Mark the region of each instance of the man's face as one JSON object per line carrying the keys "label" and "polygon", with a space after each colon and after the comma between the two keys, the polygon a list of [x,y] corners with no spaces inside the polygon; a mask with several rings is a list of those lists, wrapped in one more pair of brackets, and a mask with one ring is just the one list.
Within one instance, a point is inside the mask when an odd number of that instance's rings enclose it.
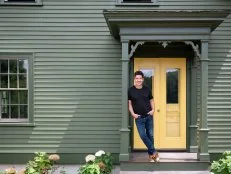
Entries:
{"label": "man's face", "polygon": [[135,84],[135,86],[139,86],[143,85],[144,77],[143,79],[141,75],[136,75],[134,80]]}

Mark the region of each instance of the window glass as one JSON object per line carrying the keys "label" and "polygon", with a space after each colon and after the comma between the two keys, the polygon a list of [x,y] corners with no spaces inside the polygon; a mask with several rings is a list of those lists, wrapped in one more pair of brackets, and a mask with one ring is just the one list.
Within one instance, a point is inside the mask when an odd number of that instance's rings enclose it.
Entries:
{"label": "window glass", "polygon": [[18,80],[17,79],[17,75],[9,75],[10,77],[10,88],[17,88],[17,84]]}
{"label": "window glass", "polygon": [[4,119],[9,119],[10,118],[9,109],[9,105],[2,105],[1,110],[2,108],[1,114],[1,118]]}
{"label": "window glass", "polygon": [[25,104],[23,105],[27,104],[28,96],[27,91],[25,90],[21,90],[23,91],[19,91],[19,99],[20,103],[19,101],[20,104]]}
{"label": "window glass", "polygon": [[19,88],[26,88],[27,86],[27,78],[26,74],[22,75],[19,75]]}
{"label": "window glass", "polygon": [[144,85],[147,86],[151,91],[153,89],[154,83],[153,85],[154,81],[154,70],[152,69],[142,69],[144,68],[140,69],[143,73],[144,75]]}
{"label": "window glass", "polygon": [[18,99],[19,93],[19,91],[15,91],[17,90],[13,91],[9,91],[11,104],[18,104],[19,102],[19,97]]}
{"label": "window glass", "polygon": [[28,112],[27,113],[28,108],[27,105],[20,105],[20,118],[24,118],[24,119],[28,117],[28,114],[27,116]]}
{"label": "window glass", "polygon": [[16,105],[11,105],[10,110],[11,118],[17,119],[19,116],[18,110],[18,106]]}
{"label": "window glass", "polygon": [[8,60],[3,60],[5,59],[1,60],[0,61],[0,65],[1,63],[0,69],[1,67],[0,73],[8,73]]}
{"label": "window glass", "polygon": [[178,103],[179,93],[179,69],[177,69],[171,68],[173,69],[167,69],[166,74],[166,81],[167,79],[166,85],[167,83],[166,88],[167,88],[166,90],[167,94],[166,96],[167,104],[172,103]]}
{"label": "window glass", "polygon": [[1,83],[0,87],[3,88],[8,88],[8,75],[2,74],[0,74],[0,79],[1,77],[0,83]]}
{"label": "window glass", "polygon": [[17,60],[11,60],[9,61],[10,65],[10,73],[17,73]]}
{"label": "window glass", "polygon": [[19,59],[19,73],[27,73],[28,69],[28,60],[26,59]]}

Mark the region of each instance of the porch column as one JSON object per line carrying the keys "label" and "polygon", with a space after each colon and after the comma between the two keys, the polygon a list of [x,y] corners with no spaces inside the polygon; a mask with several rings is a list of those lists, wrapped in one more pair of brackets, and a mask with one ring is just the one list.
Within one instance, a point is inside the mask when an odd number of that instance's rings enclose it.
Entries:
{"label": "porch column", "polygon": [[208,134],[209,130],[207,124],[207,110],[208,90],[208,60],[209,62],[208,55],[208,40],[202,40],[201,43],[201,50],[200,69],[200,112],[200,116],[199,135],[199,152],[198,157],[200,161],[207,161],[211,158],[209,158],[208,147]]}
{"label": "porch column", "polygon": [[191,107],[190,126],[190,152],[194,152],[194,153],[198,152],[197,134],[198,125],[197,124],[197,99],[196,95],[197,91],[197,60],[198,56],[196,54],[192,61],[191,72],[191,89],[190,87],[191,93],[190,95],[191,99]]}
{"label": "porch column", "polygon": [[129,156],[129,149],[130,131],[128,128],[128,116],[129,118],[128,111],[128,100],[127,93],[129,80],[128,76],[129,72],[128,74],[129,66],[128,68],[129,63],[129,59],[128,55],[129,53],[128,51],[129,45],[128,41],[122,41],[122,60],[121,58],[122,64],[122,105],[122,117],[121,124],[122,126],[120,130],[120,153],[119,160],[122,161],[128,161],[130,157]]}

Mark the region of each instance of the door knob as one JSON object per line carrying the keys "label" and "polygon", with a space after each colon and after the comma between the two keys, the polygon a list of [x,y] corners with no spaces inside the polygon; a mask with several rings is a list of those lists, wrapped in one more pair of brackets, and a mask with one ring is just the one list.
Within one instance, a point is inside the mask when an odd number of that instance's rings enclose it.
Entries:
{"label": "door knob", "polygon": [[157,112],[160,112],[160,109],[157,109]]}

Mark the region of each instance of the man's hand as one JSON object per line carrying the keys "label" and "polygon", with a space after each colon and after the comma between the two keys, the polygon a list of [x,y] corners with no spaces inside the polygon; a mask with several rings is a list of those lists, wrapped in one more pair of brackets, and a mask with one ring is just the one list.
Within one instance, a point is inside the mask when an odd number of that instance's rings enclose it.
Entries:
{"label": "man's hand", "polygon": [[134,114],[132,115],[134,119],[136,119],[140,116],[138,114]]}
{"label": "man's hand", "polygon": [[148,114],[153,116],[154,112],[154,110],[152,110],[147,113]]}

